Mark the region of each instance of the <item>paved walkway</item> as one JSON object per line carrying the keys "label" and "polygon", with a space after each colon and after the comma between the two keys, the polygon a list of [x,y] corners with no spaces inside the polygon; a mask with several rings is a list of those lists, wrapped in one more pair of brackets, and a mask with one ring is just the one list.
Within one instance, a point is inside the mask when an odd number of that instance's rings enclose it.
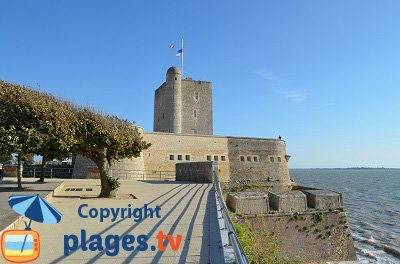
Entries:
{"label": "paved walkway", "polygon": [[[67,180],[63,189],[50,202],[65,215],[61,222],[55,225],[48,225],[37,223],[32,223],[32,229],[40,232],[41,254],[39,259],[35,263],[165,263],[224,263],[216,209],[214,191],[211,184],[200,184],[176,182],[138,181],[121,181],[121,187],[119,191],[122,197],[115,199],[80,199],[79,196],[85,195],[89,197],[98,194],[100,190],[99,180]],[[138,246],[136,239],[138,235],[145,234],[149,236],[147,251],[127,251],[119,244],[119,252],[115,257],[107,256],[105,251],[83,251],[81,247],[68,256],[64,256],[64,235],[77,234],[80,244],[82,240],[80,236],[81,228],[87,231],[87,241],[92,234],[99,234],[103,240],[104,248],[106,235],[114,235],[123,236],[129,234],[136,236],[133,246]],[[78,207],[82,204],[88,204],[88,208],[127,208],[130,203],[132,208],[141,207],[146,203],[150,207],[161,206],[161,218],[146,219],[140,222],[134,222],[132,218],[118,219],[114,222],[107,218],[102,224],[98,219],[83,219],[78,216]],[[151,250],[151,246],[157,246],[156,236],[160,230],[175,237],[180,233],[183,238],[178,251],[172,251],[169,245],[165,251]],[[130,195],[136,196],[136,200]]]}
{"label": "paved walkway", "polygon": [[39,194],[44,197],[50,193],[58,186],[63,182],[60,180],[53,179],[45,183],[36,183],[37,179],[30,178],[24,179],[23,178],[22,185],[25,189],[19,190],[17,187],[16,178],[10,178],[4,178],[4,180],[0,182],[0,231],[7,227],[19,217],[20,215],[16,213],[9,207],[8,202],[8,197],[11,195],[20,195]]}

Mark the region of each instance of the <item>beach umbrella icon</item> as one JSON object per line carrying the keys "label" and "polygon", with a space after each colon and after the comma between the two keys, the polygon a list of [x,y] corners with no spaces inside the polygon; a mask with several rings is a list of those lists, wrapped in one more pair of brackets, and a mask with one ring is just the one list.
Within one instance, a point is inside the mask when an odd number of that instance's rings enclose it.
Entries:
{"label": "beach umbrella icon", "polygon": [[[38,195],[11,195],[8,200],[10,206],[13,210],[19,214],[24,216],[30,219],[29,224],[24,223],[26,227],[25,230],[31,230],[30,226],[32,221],[48,224],[55,224],[61,221],[62,217],[61,213],[42,198]],[[24,248],[25,243],[27,236],[25,236],[21,251],[22,252]]]}
{"label": "beach umbrella icon", "polygon": [[10,206],[13,210],[19,214],[24,216],[34,221],[47,224],[55,224],[59,222],[62,218],[62,214],[41,197],[38,195],[11,195],[8,200]]}

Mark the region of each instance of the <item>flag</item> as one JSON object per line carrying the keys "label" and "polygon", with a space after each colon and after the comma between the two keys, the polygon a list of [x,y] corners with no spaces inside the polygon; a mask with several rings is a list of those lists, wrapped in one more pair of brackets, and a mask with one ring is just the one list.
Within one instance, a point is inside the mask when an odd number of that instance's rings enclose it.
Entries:
{"label": "flag", "polygon": [[182,49],[179,49],[176,55],[177,56],[181,56],[181,55],[183,51]]}
{"label": "flag", "polygon": [[174,48],[174,44],[172,44],[170,45],[169,46],[170,49]]}

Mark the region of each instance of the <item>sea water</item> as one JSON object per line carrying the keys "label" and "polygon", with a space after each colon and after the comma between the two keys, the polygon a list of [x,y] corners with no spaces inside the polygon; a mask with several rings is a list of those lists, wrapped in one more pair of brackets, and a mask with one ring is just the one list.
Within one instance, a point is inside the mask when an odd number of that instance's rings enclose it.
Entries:
{"label": "sea water", "polygon": [[384,245],[389,245],[400,250],[400,169],[290,169],[291,176],[299,185],[323,188],[342,193],[345,206],[358,259],[360,263],[400,263],[400,256],[391,255],[384,251]]}

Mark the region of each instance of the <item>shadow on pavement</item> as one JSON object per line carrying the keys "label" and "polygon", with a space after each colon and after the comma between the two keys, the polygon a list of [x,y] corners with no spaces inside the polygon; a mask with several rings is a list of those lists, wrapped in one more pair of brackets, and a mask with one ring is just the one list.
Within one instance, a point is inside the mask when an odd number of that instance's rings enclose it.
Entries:
{"label": "shadow on pavement", "polygon": [[[148,203],[146,204],[149,205],[160,199],[164,196],[172,192],[182,186],[182,184],[181,184],[177,186],[168,191],[152,200]],[[113,228],[113,227],[126,220],[127,219],[120,219],[120,220],[109,226],[102,231],[97,234],[101,235],[104,234],[104,233]],[[56,259],[50,262],[50,263],[55,264],[60,262],[64,260],[64,259],[68,257],[63,255]],[[168,200],[170,199],[177,194],[187,187],[188,186],[185,186],[182,188],[177,192],[172,195]],[[82,248],[80,247],[75,251],[70,253],[69,257],[70,256],[77,252]],[[100,257],[102,254],[99,256]]]}
{"label": "shadow on pavement", "polygon": [[[195,185],[185,193],[168,213],[163,216],[160,220],[152,229],[148,234],[149,239],[157,230],[157,229],[165,220],[176,208],[182,201],[197,185]],[[138,254],[139,252],[138,250],[134,250],[131,254],[131,255],[127,256],[123,262],[121,263],[132,263],[132,258]],[[92,264],[96,262],[101,256],[105,254],[105,250],[88,261],[87,264]],[[143,221],[135,224],[124,232],[121,236],[124,236],[128,234],[135,228],[142,223],[143,223]],[[188,185],[186,185],[186,186],[177,192],[177,193],[166,200],[161,204],[160,203],[161,208],[164,205],[175,196],[184,189],[188,187]],[[202,187],[200,186],[198,189]]]}

